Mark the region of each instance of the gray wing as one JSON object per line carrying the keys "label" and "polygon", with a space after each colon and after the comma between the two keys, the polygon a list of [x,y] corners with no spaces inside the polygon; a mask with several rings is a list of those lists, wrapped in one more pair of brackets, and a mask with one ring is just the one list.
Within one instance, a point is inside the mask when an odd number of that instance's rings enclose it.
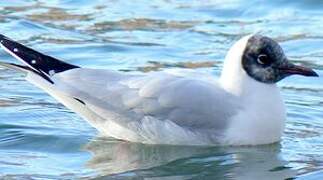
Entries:
{"label": "gray wing", "polygon": [[152,117],[157,120],[162,121],[170,121],[180,126],[191,130],[202,129],[222,129],[227,125],[229,117],[233,116],[237,107],[234,103],[233,96],[227,93],[214,82],[210,82],[209,78],[189,77],[163,72],[158,72],[141,75],[126,75],[116,72],[105,70],[84,69],[79,68],[54,75],[53,79],[57,88],[61,91],[84,102],[92,111],[123,126],[129,127],[128,123],[139,122],[146,117]]}

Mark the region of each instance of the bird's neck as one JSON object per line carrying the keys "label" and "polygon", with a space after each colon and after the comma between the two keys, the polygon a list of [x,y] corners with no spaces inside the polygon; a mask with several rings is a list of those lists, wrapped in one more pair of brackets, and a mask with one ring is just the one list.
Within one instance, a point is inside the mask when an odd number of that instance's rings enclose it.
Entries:
{"label": "bird's neck", "polygon": [[250,77],[242,68],[238,69],[238,67],[234,72],[234,67],[232,67],[228,72],[224,70],[220,78],[220,83],[223,88],[224,89],[228,92],[238,97],[245,97],[247,98],[251,96],[266,96],[266,94],[271,93],[278,93],[279,95],[279,90],[276,84],[270,84],[259,82]]}
{"label": "bird's neck", "polygon": [[248,95],[257,94],[261,95],[261,92],[265,93],[270,92],[277,92],[277,86],[274,84],[268,84],[257,81],[250,77],[243,68],[241,60],[244,52],[245,47],[250,36],[246,36],[233,45],[228,52],[224,62],[223,69],[221,73],[220,82],[221,86],[227,91],[239,97],[247,97]]}

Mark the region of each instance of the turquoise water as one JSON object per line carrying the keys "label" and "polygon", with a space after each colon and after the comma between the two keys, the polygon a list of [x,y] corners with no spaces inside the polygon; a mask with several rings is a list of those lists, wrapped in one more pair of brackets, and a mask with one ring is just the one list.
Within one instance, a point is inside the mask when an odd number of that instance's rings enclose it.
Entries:
{"label": "turquoise water", "polygon": [[[280,42],[289,57],[294,61],[313,68],[323,77],[323,2],[319,0],[301,0],[297,1],[279,0],[269,2],[250,0],[180,1],[166,0],[146,1],[60,0],[37,0],[11,1],[0,1],[0,32],[25,44],[71,63],[86,67],[112,69],[127,71],[151,71],[175,67],[196,68],[200,71],[208,71],[216,76],[220,73],[224,56],[229,47],[242,36],[250,33],[259,32],[275,39]],[[291,77],[279,83],[288,109],[287,125],[282,141],[275,144],[251,147],[187,147],[144,145],[131,143],[100,137],[95,129],[89,126],[86,122],[40,90],[26,82],[21,74],[14,71],[0,68],[0,178],[17,179],[73,179],[77,178],[140,179],[279,179],[289,178],[310,179],[323,179],[323,78]],[[0,61],[17,62],[1,50]]]}

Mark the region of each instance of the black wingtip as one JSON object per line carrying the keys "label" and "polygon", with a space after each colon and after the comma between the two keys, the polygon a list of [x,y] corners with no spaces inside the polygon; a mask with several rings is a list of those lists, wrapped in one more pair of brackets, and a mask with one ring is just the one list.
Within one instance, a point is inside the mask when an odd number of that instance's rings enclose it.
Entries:
{"label": "black wingtip", "polygon": [[25,66],[17,64],[12,63],[0,62],[0,66],[1,66],[11,69],[17,70],[21,72],[31,72],[37,74],[42,77],[46,80],[52,84],[54,84],[54,83],[49,77],[34,70],[27,66]]}
{"label": "black wingtip", "polygon": [[78,66],[72,65],[47,55],[45,55],[39,52],[25,46],[19,43],[14,41],[7,37],[1,34],[0,35],[0,43],[3,48],[9,53],[16,58],[21,61],[44,77],[45,76],[47,76],[47,81],[53,73],[57,73],[76,68],[81,68]]}

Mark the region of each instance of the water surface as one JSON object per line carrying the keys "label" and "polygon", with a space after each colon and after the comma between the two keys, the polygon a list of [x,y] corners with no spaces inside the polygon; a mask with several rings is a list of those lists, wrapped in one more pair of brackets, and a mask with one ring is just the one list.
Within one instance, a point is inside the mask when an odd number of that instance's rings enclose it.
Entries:
{"label": "water surface", "polygon": [[[267,35],[279,41],[292,61],[314,68],[323,77],[323,2],[318,0],[301,0],[297,1],[277,0],[268,2],[252,0],[248,1],[239,0],[191,1],[158,0],[152,1],[55,0],[51,1],[40,0],[0,1],[0,32],[25,44],[71,63],[86,67],[110,69],[125,71],[153,71],[176,67],[191,68],[212,73],[215,77],[219,75],[225,53],[234,42],[244,35],[257,32]],[[300,179],[323,179],[323,173],[323,78],[315,78],[291,77],[279,83],[288,109],[288,115],[285,133],[281,142],[269,145],[250,147],[184,147],[136,144],[100,137],[95,129],[43,92],[25,81],[23,75],[11,70],[0,68],[0,178],[26,179],[60,179],[89,178],[130,179],[136,178],[165,179],[199,179],[203,178],[222,179],[280,179],[296,177]],[[0,61],[17,62],[1,50]]]}

